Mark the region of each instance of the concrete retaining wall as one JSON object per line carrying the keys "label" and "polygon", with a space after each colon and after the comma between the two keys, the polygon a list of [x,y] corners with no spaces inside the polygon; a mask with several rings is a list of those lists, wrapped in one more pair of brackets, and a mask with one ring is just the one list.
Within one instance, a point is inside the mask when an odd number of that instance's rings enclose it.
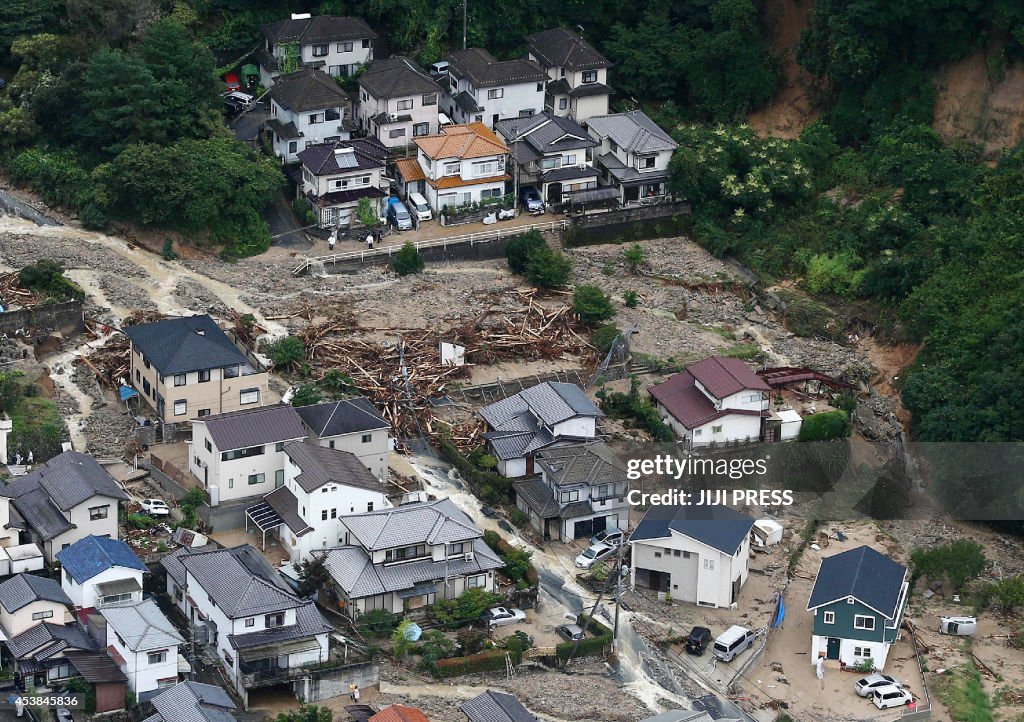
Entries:
{"label": "concrete retaining wall", "polygon": [[296,683],[297,690],[305,703],[313,703],[336,697],[349,695],[349,684],[356,684],[362,690],[379,684],[380,678],[380,667],[378,662],[365,662],[367,663],[349,665],[341,668],[322,672],[313,672],[310,678]]}
{"label": "concrete retaining wall", "polygon": [[31,308],[0,313],[0,333],[13,333],[21,329],[33,328],[47,330],[58,330],[65,334],[80,333],[84,328],[83,305],[81,301],[74,300],[59,303],[42,305]]}

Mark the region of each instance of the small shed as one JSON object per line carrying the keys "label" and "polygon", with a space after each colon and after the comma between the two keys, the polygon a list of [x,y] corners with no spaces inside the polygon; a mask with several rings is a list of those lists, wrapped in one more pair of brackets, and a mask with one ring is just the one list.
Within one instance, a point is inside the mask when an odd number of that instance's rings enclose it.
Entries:
{"label": "small shed", "polygon": [[93,652],[85,651],[68,651],[63,654],[67,660],[79,673],[84,680],[94,686],[96,694],[96,713],[111,712],[126,709],[127,677],[108,654],[104,651]]}
{"label": "small shed", "polygon": [[0,548],[0,575],[13,574],[41,570],[45,568],[45,560],[42,552],[37,545],[30,543]]}
{"label": "small shed", "polygon": [[752,528],[753,542],[756,546],[772,546],[781,542],[784,529],[782,525],[772,519],[764,518],[755,521]]}
{"label": "small shed", "polygon": [[784,410],[777,413],[781,423],[781,435],[780,437],[782,441],[790,441],[798,439],[802,423],[802,417],[794,410]]}

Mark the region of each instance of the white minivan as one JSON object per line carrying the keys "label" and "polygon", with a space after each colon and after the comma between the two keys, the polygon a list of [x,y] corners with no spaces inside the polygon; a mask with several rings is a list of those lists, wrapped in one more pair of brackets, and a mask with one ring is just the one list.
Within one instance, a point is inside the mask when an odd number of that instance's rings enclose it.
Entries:
{"label": "white minivan", "polygon": [[752,645],[756,636],[755,632],[738,625],[733,625],[716,639],[713,646],[714,655],[719,659],[728,663]]}
{"label": "white minivan", "polygon": [[409,208],[419,221],[425,221],[432,219],[432,213],[430,207],[425,198],[422,194],[415,192],[408,195],[408,204]]}

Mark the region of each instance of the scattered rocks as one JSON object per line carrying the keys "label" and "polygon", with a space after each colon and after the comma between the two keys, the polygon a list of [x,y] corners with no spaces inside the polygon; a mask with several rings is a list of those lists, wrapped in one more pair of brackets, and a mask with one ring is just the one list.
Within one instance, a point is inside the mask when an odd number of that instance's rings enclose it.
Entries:
{"label": "scattered rocks", "polygon": [[110,273],[104,273],[99,280],[100,286],[110,303],[132,310],[154,311],[158,308],[151,297],[151,292],[127,280],[121,276]]}
{"label": "scattered rocks", "polygon": [[208,313],[222,317],[226,316],[229,309],[221,299],[206,288],[198,283],[190,279],[184,279],[177,284],[174,293],[176,298],[188,309],[200,313]]}
{"label": "scattered rocks", "polygon": [[85,242],[85,237],[93,235],[73,228],[60,228],[62,235],[48,235],[44,243],[38,236],[21,235],[6,233],[0,235],[0,258],[13,267],[18,268],[45,259],[58,260],[66,269],[77,268],[85,268],[100,271],[109,271],[116,268],[117,275],[143,279],[147,274],[143,269],[102,245]]}

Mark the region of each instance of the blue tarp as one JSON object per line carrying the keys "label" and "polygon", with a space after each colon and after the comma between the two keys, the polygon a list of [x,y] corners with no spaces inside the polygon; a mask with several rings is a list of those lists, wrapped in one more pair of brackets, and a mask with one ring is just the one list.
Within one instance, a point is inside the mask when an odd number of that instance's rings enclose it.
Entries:
{"label": "blue tarp", "polygon": [[412,623],[405,629],[405,638],[410,641],[418,641],[422,635],[422,630],[417,623]]}
{"label": "blue tarp", "polygon": [[126,401],[131,398],[138,396],[138,392],[134,389],[125,385],[121,385],[119,391],[120,398],[122,401]]}
{"label": "blue tarp", "polygon": [[777,609],[775,617],[772,623],[772,628],[779,628],[781,627],[785,617],[785,608],[783,599],[780,594],[777,599]]}

